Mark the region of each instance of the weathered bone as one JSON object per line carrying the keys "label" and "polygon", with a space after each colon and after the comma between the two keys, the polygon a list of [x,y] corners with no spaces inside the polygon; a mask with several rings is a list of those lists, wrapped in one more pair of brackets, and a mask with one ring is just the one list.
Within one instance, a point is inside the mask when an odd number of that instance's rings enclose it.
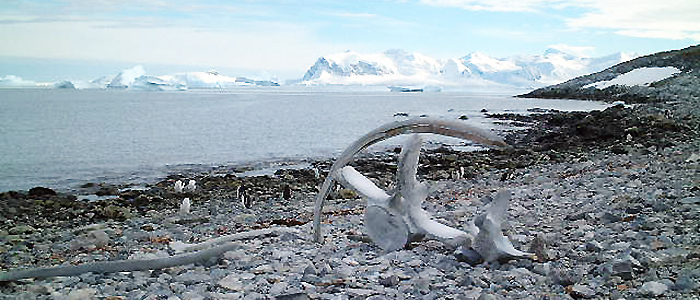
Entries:
{"label": "weathered bone", "polygon": [[224,253],[235,249],[240,246],[234,241],[261,237],[267,235],[280,235],[286,233],[300,234],[299,230],[295,228],[281,227],[270,227],[270,228],[239,233],[220,237],[198,244],[191,245],[177,242],[172,248],[181,252],[190,252],[162,258],[134,260],[134,259],[110,261],[100,261],[74,265],[21,269],[4,272],[0,272],[0,282],[13,281],[28,278],[43,278],[59,276],[76,276],[85,273],[105,273],[146,270],[159,269],[205,261],[220,256]]}
{"label": "weathered bone", "polygon": [[474,222],[477,227],[478,232],[472,246],[482,257],[485,261],[495,261],[504,258],[531,257],[533,254],[520,251],[514,248],[511,242],[502,233],[501,225],[505,220],[509,203],[511,196],[511,192],[505,189],[498,192],[493,201],[485,212],[475,218]]}
{"label": "weathered bone", "polygon": [[[505,218],[510,197],[510,191],[505,190],[501,191],[488,209],[476,219],[469,233],[445,225],[432,220],[427,212],[422,209],[422,202],[427,198],[427,187],[416,179],[421,143],[420,137],[415,133],[402,149],[399,159],[397,174],[397,186],[392,195],[388,194],[350,166],[334,169],[340,160],[336,161],[324,185],[335,178],[344,186],[355,190],[367,199],[368,204],[365,215],[365,226],[371,239],[384,250],[391,251],[403,248],[410,235],[419,234],[431,236],[453,245],[467,247],[472,246],[487,262],[509,257],[523,257],[533,255],[515,249],[509,240],[501,233],[501,224]],[[315,233],[318,241],[320,236],[320,230],[316,222]],[[491,136],[486,136],[495,144],[502,141]],[[474,131],[472,127],[450,127]],[[321,194],[321,206],[326,191],[322,189]],[[360,148],[356,142],[349,149]],[[365,135],[362,140],[373,140]],[[377,129],[368,135],[377,134]],[[317,210],[320,201],[317,197]],[[315,214],[315,221],[320,219]]]}
{"label": "weathered bone", "polygon": [[355,154],[373,144],[401,134],[414,133],[432,133],[459,138],[470,140],[489,146],[506,146],[505,142],[499,137],[487,131],[460,122],[428,118],[417,118],[401,121],[393,122],[382,126],[368,133],[353,143],[342,153],[331,167],[329,174],[325,180],[315,201],[314,218],[314,238],[316,242],[322,242],[321,223],[321,215],[325,199],[328,194],[335,179],[336,172],[350,162]]}

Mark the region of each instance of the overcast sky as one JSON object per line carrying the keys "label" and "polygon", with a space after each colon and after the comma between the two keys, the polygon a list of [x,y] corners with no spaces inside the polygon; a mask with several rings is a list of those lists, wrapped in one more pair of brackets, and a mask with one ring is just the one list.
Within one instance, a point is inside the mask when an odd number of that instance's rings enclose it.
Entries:
{"label": "overcast sky", "polygon": [[263,1],[99,0],[28,1],[2,0],[0,7],[0,76],[13,74],[37,79],[117,74],[119,70],[142,64],[149,75],[158,75],[162,72],[219,70],[227,75],[256,76],[276,75],[282,79],[299,78],[321,56],[348,50],[371,53],[396,48],[440,58],[458,58],[476,50],[498,58],[520,54],[540,54],[550,47],[590,56],[600,56],[622,51],[643,54],[682,48],[700,43],[700,0],[639,0],[629,1],[607,0],[522,0],[516,1],[494,0],[353,1]]}

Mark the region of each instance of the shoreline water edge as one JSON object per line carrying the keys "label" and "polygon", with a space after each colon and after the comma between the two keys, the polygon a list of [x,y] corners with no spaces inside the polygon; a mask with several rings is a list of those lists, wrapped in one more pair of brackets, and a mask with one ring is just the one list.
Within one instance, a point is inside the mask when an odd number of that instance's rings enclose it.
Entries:
{"label": "shoreline water edge", "polygon": [[[490,201],[497,190],[508,187],[515,193],[503,231],[517,247],[538,254],[535,258],[486,263],[433,239],[412,240],[404,249],[386,253],[370,241],[363,227],[364,200],[351,190],[335,189],[324,211],[324,244],[316,244],[312,238],[313,201],[333,161],[313,160],[308,168],[281,168],[272,175],[238,177],[232,174],[175,175],[140,189],[91,183],[81,187],[103,197],[100,201],[78,200],[77,196],[39,187],[27,191],[0,192],[0,271],[42,266],[77,265],[97,261],[166,257],[173,254],[170,242],[198,243],[224,235],[268,228],[287,227],[298,229],[297,233],[272,234],[246,240],[214,260],[162,269],[1,282],[0,299],[494,299],[559,299],[663,297],[667,299],[700,299],[700,129],[696,102],[655,103],[628,106],[620,104],[602,111],[580,112],[548,111],[530,115],[496,114],[488,117],[528,125],[504,136],[511,149],[463,152],[446,147],[422,150],[418,177],[432,186],[424,207],[437,221],[460,229]],[[384,189],[392,189],[399,149],[365,154],[350,164]],[[176,182],[194,180],[195,189],[175,189]],[[180,205],[186,197],[191,201],[191,212],[181,212]]]}

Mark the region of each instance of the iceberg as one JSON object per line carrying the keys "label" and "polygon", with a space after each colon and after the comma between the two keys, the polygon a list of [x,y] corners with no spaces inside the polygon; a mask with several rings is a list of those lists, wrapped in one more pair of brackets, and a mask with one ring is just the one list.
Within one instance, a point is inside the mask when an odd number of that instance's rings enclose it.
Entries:
{"label": "iceberg", "polygon": [[17,76],[13,75],[8,75],[0,77],[0,87],[36,87],[37,83],[33,81],[25,80]]}
{"label": "iceberg", "polygon": [[53,84],[53,87],[59,89],[76,89],[75,85],[70,81],[62,81]]}
{"label": "iceberg", "polygon": [[145,71],[142,66],[138,65],[130,69],[127,69],[121,72],[116,76],[112,80],[106,87],[113,88],[126,88],[133,84],[138,77],[145,75]]}
{"label": "iceberg", "polygon": [[[50,86],[57,88],[94,89],[116,88],[121,89],[128,89],[140,91],[180,91],[190,89],[222,89],[240,86],[279,86],[279,84],[270,80],[255,80],[244,77],[232,77],[219,74],[216,70],[212,70],[205,72],[188,72],[156,76],[147,74],[142,66],[136,66],[132,68],[124,70],[115,76],[103,76],[90,81],[62,81],[54,83]],[[27,84],[35,84],[32,82],[27,82]]]}

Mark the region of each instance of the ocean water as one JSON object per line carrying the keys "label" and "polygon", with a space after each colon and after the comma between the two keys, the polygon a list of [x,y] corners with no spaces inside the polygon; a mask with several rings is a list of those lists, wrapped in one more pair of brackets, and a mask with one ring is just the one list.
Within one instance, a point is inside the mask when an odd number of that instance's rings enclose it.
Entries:
{"label": "ocean water", "polygon": [[[243,87],[229,90],[196,90],[176,92],[138,92],[120,90],[0,89],[0,191],[27,189],[38,185],[61,190],[74,188],[86,182],[141,183],[152,181],[170,174],[195,169],[203,170],[218,166],[232,166],[262,162],[302,161],[306,158],[322,158],[337,155],[349,144],[375,127],[400,118],[394,116],[397,112],[408,113],[412,118],[422,115],[454,119],[466,114],[469,123],[488,128],[499,127],[483,117],[482,108],[492,112],[524,112],[530,108],[573,110],[604,109],[606,104],[587,101],[530,99],[513,98],[510,94],[488,93],[391,93],[384,90],[370,90],[293,87],[272,87],[260,88]],[[396,144],[401,140],[390,140],[382,144]]]}

